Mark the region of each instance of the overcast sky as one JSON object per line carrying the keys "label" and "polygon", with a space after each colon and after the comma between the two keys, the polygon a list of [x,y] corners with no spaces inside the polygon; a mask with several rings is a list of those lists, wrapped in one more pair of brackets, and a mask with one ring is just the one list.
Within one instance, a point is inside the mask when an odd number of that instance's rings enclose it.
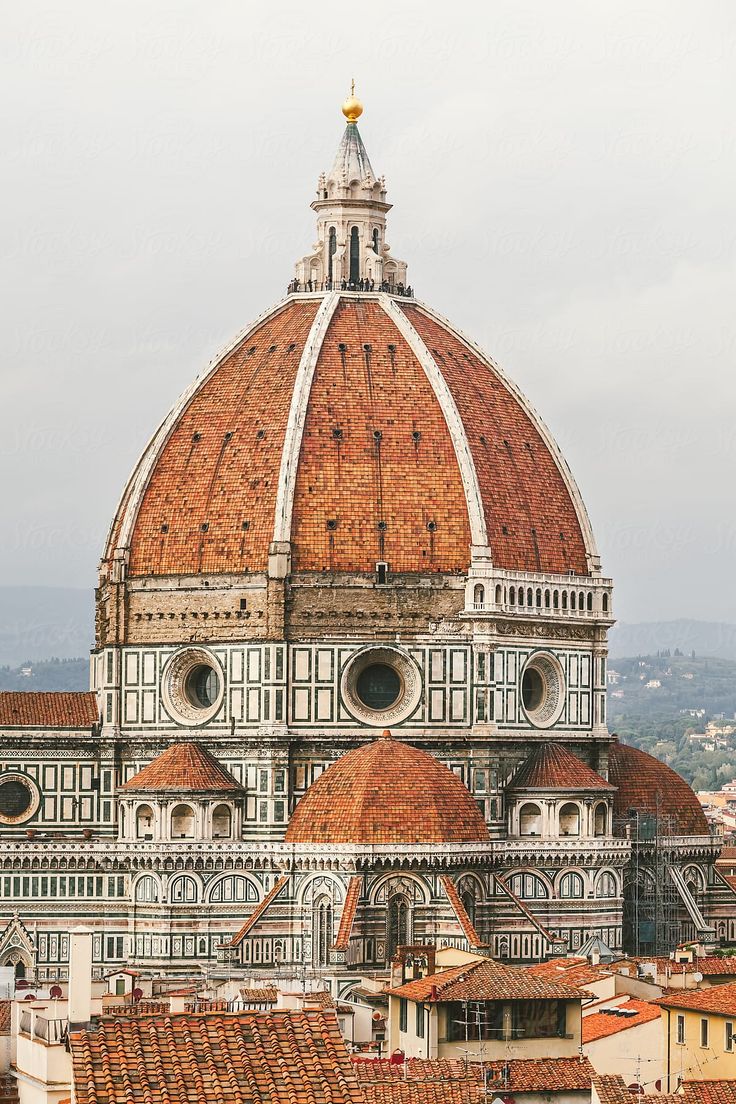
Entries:
{"label": "overcast sky", "polygon": [[732,2],[589,0],[371,3],[119,2],[4,3],[0,72],[5,121],[0,159],[3,284],[0,583],[92,586],[105,533],[128,472],[148,437],[176,397],[230,337],[282,294],[295,262],[314,242],[313,193],[319,171],[329,167],[342,131],[340,104],[354,75],[365,109],[360,128],[375,170],[387,177],[392,210],[388,238],[419,294],[482,344],[529,395],[565,451],[590,511],[607,573],[615,576],[617,616],[626,621],[688,617],[736,621],[734,476],[736,433],[734,270],[736,9]]}

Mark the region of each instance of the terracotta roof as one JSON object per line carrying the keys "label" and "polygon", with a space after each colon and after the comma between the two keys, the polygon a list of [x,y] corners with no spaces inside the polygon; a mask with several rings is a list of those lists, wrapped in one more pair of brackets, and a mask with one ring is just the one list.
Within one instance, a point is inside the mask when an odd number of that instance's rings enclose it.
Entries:
{"label": "terracotta roof", "polygon": [[252,1003],[271,1003],[276,1004],[278,1000],[279,992],[275,986],[257,989],[247,988],[241,988],[239,992],[240,998],[243,1002]]}
{"label": "terracotta roof", "polygon": [[564,984],[537,977],[522,967],[507,966],[490,959],[479,961],[447,969],[406,983],[387,992],[392,995],[406,998],[416,1002],[474,1000],[482,1001],[526,999],[581,1001],[582,991]]}
{"label": "terracotta roof", "polygon": [[349,881],[341,916],[339,930],[333,946],[337,950],[347,950],[363,883],[362,875],[352,875]]}
{"label": "terracotta roof", "polygon": [[[115,1004],[103,1002],[103,1015],[111,1017],[147,1017],[155,1015],[168,1013],[170,1006],[168,1000],[145,1000],[127,1004]],[[114,999],[115,995],[110,995]]]}
{"label": "terracotta roof", "polygon": [[79,729],[88,729],[99,720],[99,711],[96,695],[91,692],[0,692],[0,726],[5,728],[10,727],[41,727]]}
{"label": "terracotta roof", "polygon": [[471,949],[484,947],[488,945],[483,943],[470,919],[452,878],[448,875],[441,875],[440,880],[457,919]]}
{"label": "terracotta roof", "polygon": [[229,791],[242,792],[242,787],[206,748],[195,742],[183,742],[173,744],[143,768],[121,787],[121,791],[140,792],[188,791],[192,792]]}
{"label": "terracotta roof", "polygon": [[[468,569],[471,539],[465,489],[447,420],[430,380],[397,324],[374,297],[342,296],[316,347],[316,363],[308,390],[302,442],[296,471],[291,536],[293,571],[374,571],[377,559],[388,561],[395,572],[456,572]],[[131,523],[130,576],[264,571],[273,532],[281,460],[300,362],[321,300],[289,299],[240,339],[203,378],[171,421],[166,438],[151,444],[122,495],[104,558],[110,563],[127,513]],[[580,508],[532,408],[490,362],[471,350],[448,324],[409,304],[399,307],[424,340],[463,423],[480,490],[494,563],[505,569],[589,574]],[[140,478],[150,459],[151,475]]]}
{"label": "terracotta roof", "polygon": [[527,967],[528,971],[536,976],[551,980],[557,980],[576,987],[582,987],[595,984],[612,975],[608,966],[595,966],[584,959],[574,958],[556,958]]}
{"label": "terracotta roof", "polygon": [[732,982],[694,990],[673,990],[653,1002],[664,1007],[690,1009],[724,1015],[736,1016],[736,982]]}
{"label": "terracotta roof", "polygon": [[238,946],[255,925],[263,916],[270,905],[289,881],[289,875],[285,874],[278,878],[271,889],[263,899],[255,908],[236,935],[232,938],[229,945],[234,946]]}
{"label": "terracotta roof", "polygon": [[596,790],[613,791],[613,786],[561,745],[553,743],[544,743],[533,750],[514,775],[507,789],[512,790]]}
{"label": "terracotta roof", "polygon": [[[640,1098],[635,1098],[620,1075],[594,1076],[593,1082],[598,1094],[601,1104],[632,1104],[632,1100]],[[671,1097],[660,1095],[656,1095],[657,1104],[661,1104],[662,1101],[671,1101]]]}
{"label": "terracotta roof", "polygon": [[736,1080],[714,1080],[701,1080],[685,1081],[682,1087],[682,1092],[674,1095],[673,1099],[676,1104],[736,1104]]}
{"label": "terracotta roof", "polygon": [[334,1015],[321,1012],[271,1012],[174,1016],[101,1023],[97,1030],[71,1034],[71,1043],[76,1104],[142,1104],[170,1100],[180,1104],[259,1104],[266,1099],[272,1104],[364,1104],[364,1099]]}
{"label": "terracotta roof", "polygon": [[309,788],[294,810],[284,839],[291,843],[350,843],[359,845],[486,842],[489,836],[485,821],[474,799],[461,781],[432,755],[402,741],[394,740],[388,731],[382,738],[348,752],[331,765]]}
{"label": "terracotta roof", "polygon": [[582,1040],[584,1044],[613,1035],[648,1022],[661,1019],[661,1012],[658,1005],[631,997],[626,1001],[611,1007],[622,1011],[610,1013],[603,1010],[584,1016],[582,1022]]}
{"label": "terracotta roof", "polygon": [[329,990],[322,989],[309,991],[303,997],[319,1007],[324,1009],[335,1008],[336,1003],[332,994]]}
{"label": "terracotta roof", "polygon": [[[693,790],[674,770],[642,750],[616,742],[611,745],[609,752],[609,779],[619,789],[614,798],[614,813],[620,817],[628,816],[630,810],[672,817],[675,835],[709,835],[708,825],[702,807]],[[661,823],[661,834],[666,834],[666,822]]]}
{"label": "terracotta roof", "polygon": [[491,1083],[496,1089],[505,1065],[509,1075],[503,1091],[517,1093],[531,1093],[565,1091],[589,1091],[594,1070],[587,1058],[512,1059],[504,1062],[492,1061],[484,1063],[451,1059],[425,1059],[411,1058],[402,1063],[392,1063],[386,1059],[368,1060],[354,1059],[355,1070],[362,1087],[380,1082],[431,1083],[471,1082],[480,1085],[484,1070],[490,1071]]}
{"label": "terracotta roof", "polygon": [[480,485],[494,565],[509,569],[549,572],[588,574],[589,570],[580,519],[562,474],[530,413],[495,367],[472,351],[450,327],[430,317],[418,304],[401,304],[402,309],[430,349],[449,388],[463,422]]}

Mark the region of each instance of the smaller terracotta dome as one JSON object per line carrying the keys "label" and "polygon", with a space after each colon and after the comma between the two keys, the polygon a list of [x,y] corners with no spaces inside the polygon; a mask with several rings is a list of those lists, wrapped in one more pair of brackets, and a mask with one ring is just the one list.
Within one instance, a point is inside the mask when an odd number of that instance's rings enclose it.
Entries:
{"label": "smaller terracotta dome", "polygon": [[522,764],[512,779],[508,787],[509,791],[548,790],[576,791],[581,790],[613,790],[613,786],[605,780],[571,752],[559,744],[551,743],[544,743],[534,750]]}
{"label": "smaller terracotta dome", "polygon": [[[609,778],[619,788],[614,800],[614,815],[627,818],[632,810],[660,816],[660,834],[709,835],[707,820],[696,794],[682,777],[671,768],[646,752],[617,742],[611,745],[609,753]],[[671,818],[669,826],[666,818]]]}
{"label": "smaller terracotta dome", "polygon": [[296,806],[285,836],[286,842],[317,844],[356,844],[360,845],[477,843],[489,840],[487,827],[477,804],[461,780],[433,756],[406,743],[395,740],[387,730],[381,738],[348,752],[328,768],[310,787]]}
{"label": "smaller terracotta dome", "polygon": [[171,746],[144,767],[121,787],[122,792],[146,792],[185,791],[201,793],[229,791],[241,792],[242,788],[236,780],[208,750],[196,742],[182,742]]}

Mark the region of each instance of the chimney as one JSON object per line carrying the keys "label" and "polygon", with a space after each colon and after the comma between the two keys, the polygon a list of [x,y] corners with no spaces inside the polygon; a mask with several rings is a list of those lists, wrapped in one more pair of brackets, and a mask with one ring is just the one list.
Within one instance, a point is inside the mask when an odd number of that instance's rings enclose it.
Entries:
{"label": "chimney", "polygon": [[80,926],[70,930],[69,986],[68,991],[68,1019],[71,1029],[79,1029],[86,1026],[91,1021],[92,979],[92,929]]}

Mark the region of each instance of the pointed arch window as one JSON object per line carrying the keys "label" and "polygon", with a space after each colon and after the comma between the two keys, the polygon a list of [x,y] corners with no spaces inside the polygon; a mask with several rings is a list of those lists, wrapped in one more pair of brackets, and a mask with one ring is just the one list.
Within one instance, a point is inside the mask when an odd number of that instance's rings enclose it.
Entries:
{"label": "pointed arch window", "polygon": [[330,282],[334,279],[333,269],[333,259],[337,249],[336,234],[336,227],[330,227],[328,237],[328,278]]}
{"label": "pointed arch window", "polygon": [[398,894],[391,897],[388,903],[387,932],[387,940],[388,958],[392,959],[396,953],[399,946],[409,944],[411,940],[410,910],[407,898],[402,894]]}
{"label": "pointed arch window", "polygon": [[313,910],[313,964],[320,967],[329,965],[329,953],[333,940],[333,909],[331,900],[326,896],[322,896],[315,902]]}
{"label": "pointed arch window", "polygon": [[351,284],[357,284],[360,278],[360,256],[359,235],[358,226],[353,226],[351,230],[350,239],[350,275],[349,277]]}

